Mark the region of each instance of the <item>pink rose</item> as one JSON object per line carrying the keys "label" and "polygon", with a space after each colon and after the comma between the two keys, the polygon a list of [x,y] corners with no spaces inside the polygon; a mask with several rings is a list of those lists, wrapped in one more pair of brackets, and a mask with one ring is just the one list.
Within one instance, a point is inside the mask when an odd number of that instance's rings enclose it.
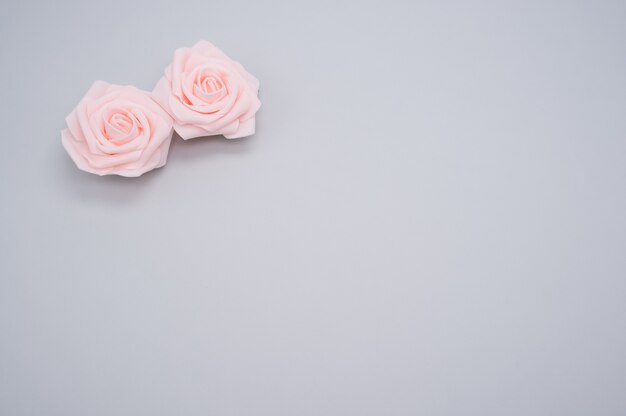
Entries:
{"label": "pink rose", "polygon": [[130,177],[135,177],[165,164],[173,132],[172,119],[159,105],[152,100],[149,93],[130,86],[111,85],[102,81],[96,81],[73,111],[66,118],[68,129],[62,130],[62,144],[78,167],[85,171],[99,175],[115,174]]}
{"label": "pink rose", "polygon": [[207,41],[200,41],[191,48],[180,48],[175,51],[173,61],[165,70],[165,74],[156,85],[152,96],[174,119],[174,129],[184,139],[220,134],[228,138],[238,138],[255,134],[255,114],[261,105],[257,96],[259,87],[259,81],[244,69],[242,65],[226,56],[223,52]]}

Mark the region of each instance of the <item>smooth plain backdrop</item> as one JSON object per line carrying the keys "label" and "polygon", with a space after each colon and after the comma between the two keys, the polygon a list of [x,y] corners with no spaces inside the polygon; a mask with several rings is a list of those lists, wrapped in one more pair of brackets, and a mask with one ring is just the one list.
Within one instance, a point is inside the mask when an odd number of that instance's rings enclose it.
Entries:
{"label": "smooth plain backdrop", "polygon": [[[0,231],[0,414],[9,416],[160,415],[264,416],[471,415],[626,415],[626,3],[622,1],[305,1],[104,1],[3,1],[0,10],[0,115],[2,125]],[[173,142],[167,166],[137,179],[94,176],[77,170],[59,143],[65,118],[95,79],[152,89],[177,47],[190,46],[201,38],[215,43],[260,79],[262,105],[254,137],[230,141],[220,137]]]}

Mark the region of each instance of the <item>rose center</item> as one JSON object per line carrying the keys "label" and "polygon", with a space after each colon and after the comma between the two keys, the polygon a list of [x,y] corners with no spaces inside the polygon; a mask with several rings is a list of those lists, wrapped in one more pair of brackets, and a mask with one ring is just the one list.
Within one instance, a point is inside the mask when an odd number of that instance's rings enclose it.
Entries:
{"label": "rose center", "polygon": [[194,84],[194,91],[195,95],[207,103],[212,103],[223,97],[226,93],[226,87],[224,81],[217,74],[211,73],[201,73],[196,80]]}
{"label": "rose center", "polygon": [[140,129],[140,126],[138,121],[134,115],[128,111],[124,110],[119,110],[115,111],[112,111],[106,119],[105,117],[104,129],[103,133],[108,140],[114,144],[121,145],[126,143],[133,139],[137,136]]}
{"label": "rose center", "polygon": [[121,131],[127,134],[131,130],[133,125],[133,121],[127,114],[123,113],[116,113],[111,116],[110,123]]}

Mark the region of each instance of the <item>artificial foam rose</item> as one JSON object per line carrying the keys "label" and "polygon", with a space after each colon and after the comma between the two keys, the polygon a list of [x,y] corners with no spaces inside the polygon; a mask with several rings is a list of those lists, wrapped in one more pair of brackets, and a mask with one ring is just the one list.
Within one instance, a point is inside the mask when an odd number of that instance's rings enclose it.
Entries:
{"label": "artificial foam rose", "polygon": [[66,118],[68,128],[62,131],[62,144],[78,167],[85,171],[99,175],[113,174],[130,177],[135,177],[165,164],[173,132],[173,123],[171,117],[151,98],[149,93],[130,86],[112,85],[102,81],[96,81],[73,111]]}
{"label": "artificial foam rose", "polygon": [[165,75],[160,79],[151,96],[174,118],[174,129],[184,139],[220,134],[227,138],[238,138],[255,134],[255,115],[261,104],[257,96],[259,87],[259,81],[246,71],[241,64],[231,59],[216,47],[207,41],[200,41],[191,48],[180,48],[175,51],[173,61],[165,70]]}

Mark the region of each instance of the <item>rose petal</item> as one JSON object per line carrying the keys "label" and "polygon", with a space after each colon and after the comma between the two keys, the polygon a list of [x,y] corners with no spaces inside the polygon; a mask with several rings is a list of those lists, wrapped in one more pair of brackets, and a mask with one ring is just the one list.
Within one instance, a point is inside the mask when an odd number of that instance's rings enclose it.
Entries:
{"label": "rose petal", "polygon": [[181,125],[175,123],[174,128],[178,135],[185,140],[209,135],[211,133],[199,126],[194,125],[190,124]]}
{"label": "rose petal", "polygon": [[224,137],[228,139],[233,139],[240,138],[252,135],[255,133],[255,118],[253,117],[239,124],[239,127],[235,133],[231,134],[224,134]]}

